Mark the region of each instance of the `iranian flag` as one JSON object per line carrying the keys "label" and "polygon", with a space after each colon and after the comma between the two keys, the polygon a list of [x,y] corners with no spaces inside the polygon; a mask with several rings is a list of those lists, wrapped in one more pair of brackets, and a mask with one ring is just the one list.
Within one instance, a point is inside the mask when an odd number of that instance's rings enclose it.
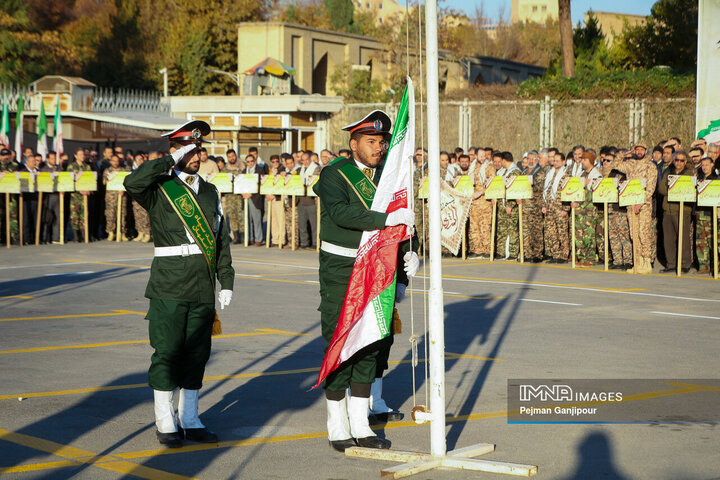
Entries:
{"label": "iranian flag", "polygon": [[23,138],[23,117],[24,99],[22,94],[20,94],[17,101],[16,120],[15,148],[16,156],[16,162],[22,162]]}
{"label": "iranian flag", "polygon": [[59,162],[60,157],[64,151],[63,144],[62,121],[60,105],[60,99],[59,94],[56,99],[56,110],[54,118],[54,128],[53,149],[56,153]]}
{"label": "iranian flag", "polygon": [[37,146],[36,150],[37,154],[41,155],[44,162],[46,159],[48,151],[47,146],[47,121],[44,107],[44,103],[41,95],[40,100],[40,113],[38,118],[36,130],[37,136]]}
{"label": "iranian flag", "polygon": [[[408,229],[404,224],[379,230],[363,232],[357,255],[336,329],[325,356],[315,388],[335,369],[361,349],[392,334],[391,327],[395,297],[397,257],[399,243],[410,238]],[[371,210],[388,213],[401,208],[413,208],[412,167],[415,138],[413,85],[409,77],[395,123],[382,175],[371,206]]]}
{"label": "iranian flag", "polygon": [[4,98],[2,110],[2,118],[0,122],[0,142],[5,148],[9,148],[9,113],[8,102],[6,98]]}

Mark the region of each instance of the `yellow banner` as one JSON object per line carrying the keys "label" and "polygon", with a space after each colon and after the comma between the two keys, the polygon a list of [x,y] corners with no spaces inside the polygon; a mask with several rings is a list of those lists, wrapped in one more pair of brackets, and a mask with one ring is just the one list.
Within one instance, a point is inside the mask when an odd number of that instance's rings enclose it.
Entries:
{"label": "yellow banner", "polygon": [[585,199],[585,189],[582,180],[578,177],[570,177],[561,188],[561,201],[566,202],[583,202]]}
{"label": "yellow banner", "polygon": [[533,194],[532,185],[529,176],[520,175],[512,178],[510,183],[507,185],[506,194],[506,198],[510,200],[525,199],[533,199]]}
{"label": "yellow banner", "polygon": [[13,172],[0,172],[0,193],[9,193],[16,194],[20,193],[20,181],[17,175]]}
{"label": "yellow banner", "polygon": [[270,174],[268,175],[262,175],[260,178],[260,184],[259,193],[265,195],[273,195],[279,193],[276,185],[277,179],[281,177]]}
{"label": "yellow banner", "polygon": [[695,202],[697,193],[695,186],[695,177],[687,175],[668,175],[668,201],[673,202]]}
{"label": "yellow banner", "polygon": [[56,189],[59,192],[71,192],[75,191],[74,180],[72,172],[58,172],[56,180],[57,180]]}
{"label": "yellow banner", "polygon": [[419,189],[418,194],[418,198],[421,199],[426,199],[428,198],[429,190],[429,178],[425,177],[423,182]]}
{"label": "yellow banner", "polygon": [[84,171],[82,172],[78,172],[79,174],[76,179],[76,183],[75,187],[77,191],[97,191],[97,183],[96,172],[90,171]]}
{"label": "yellow banner", "polygon": [[621,184],[619,192],[619,206],[625,206],[636,205],[645,203],[645,188],[640,179],[633,179]]}
{"label": "yellow banner", "polygon": [[486,186],[485,195],[486,200],[496,199],[501,199],[505,198],[506,191],[504,181],[501,176],[496,176],[491,179],[490,183]]}
{"label": "yellow banner", "polygon": [[720,180],[705,180],[698,185],[698,189],[697,202],[698,206],[720,206]]}
{"label": "yellow banner", "polygon": [[593,189],[592,201],[595,203],[617,203],[619,200],[618,188],[613,178],[603,178]]}
{"label": "yellow banner", "polygon": [[472,196],[474,192],[474,186],[471,179],[468,175],[461,175],[457,180],[454,187],[455,191],[459,194],[465,196]]}
{"label": "yellow banner", "polygon": [[36,188],[38,192],[51,193],[55,191],[55,180],[53,174],[50,172],[41,172],[36,175]]}
{"label": "yellow banner", "polygon": [[112,174],[108,175],[108,182],[106,186],[106,191],[126,191],[123,183],[125,178],[132,172],[115,172]]}
{"label": "yellow banner", "polygon": [[30,193],[35,192],[35,188],[34,175],[27,171],[23,172],[18,172],[18,175],[20,183],[20,191]]}
{"label": "yellow banner", "polygon": [[258,193],[258,174],[242,174],[234,176],[234,193],[239,194],[247,194]]}
{"label": "yellow banner", "polygon": [[224,173],[219,173],[209,182],[216,186],[218,192],[223,193],[233,193],[233,173],[222,172]]}
{"label": "yellow banner", "polygon": [[317,196],[313,190],[313,186],[317,183],[319,179],[319,175],[312,175],[307,177],[307,187],[306,192],[307,196],[313,197]]}
{"label": "yellow banner", "polygon": [[305,186],[302,177],[298,175],[287,175],[285,179],[283,194],[286,195],[305,196]]}

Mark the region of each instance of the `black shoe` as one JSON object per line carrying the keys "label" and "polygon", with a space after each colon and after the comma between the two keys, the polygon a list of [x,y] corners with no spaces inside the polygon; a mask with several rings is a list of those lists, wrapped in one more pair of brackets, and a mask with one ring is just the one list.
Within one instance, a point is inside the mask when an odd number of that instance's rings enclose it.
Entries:
{"label": "black shoe", "polygon": [[356,441],[352,438],[344,440],[329,441],[330,446],[335,450],[340,452],[344,452],[346,448],[357,446]]}
{"label": "black shoe", "polygon": [[371,437],[359,438],[354,439],[359,447],[371,448],[382,449],[390,449],[390,442],[381,438],[377,436],[369,436]]}
{"label": "black shoe", "polygon": [[391,412],[376,413],[370,414],[375,417],[376,421],[386,423],[389,421],[398,421],[403,420],[404,416],[401,412],[395,411],[389,411]]}
{"label": "black shoe", "polygon": [[626,267],[623,265],[610,264],[608,267],[609,270],[618,270],[623,269]]}
{"label": "black shoe", "polygon": [[624,264],[623,267],[625,270],[629,270],[634,268],[634,265],[631,263],[627,263],[629,264]]}
{"label": "black shoe", "polygon": [[[188,428],[184,430],[184,435],[185,439],[191,441],[199,443],[218,443],[218,436],[214,433],[210,431],[206,428]],[[183,430],[179,428],[182,433]]]}
{"label": "black shoe", "polygon": [[162,433],[156,430],[156,435],[159,443],[169,448],[177,448],[182,447],[183,443],[182,435],[178,432]]}
{"label": "black shoe", "polygon": [[566,264],[569,262],[565,259],[554,259],[557,261],[554,263],[561,264]]}
{"label": "black shoe", "polygon": [[532,258],[531,261],[533,263],[540,263],[544,260],[543,259],[539,257],[534,257],[536,258]]}
{"label": "black shoe", "polygon": [[681,273],[689,273],[690,269],[691,268],[687,267],[685,268],[681,268]]}
{"label": "black shoe", "polygon": [[666,268],[662,269],[661,268],[660,273],[669,273],[674,272],[676,271],[676,267],[668,267]]}

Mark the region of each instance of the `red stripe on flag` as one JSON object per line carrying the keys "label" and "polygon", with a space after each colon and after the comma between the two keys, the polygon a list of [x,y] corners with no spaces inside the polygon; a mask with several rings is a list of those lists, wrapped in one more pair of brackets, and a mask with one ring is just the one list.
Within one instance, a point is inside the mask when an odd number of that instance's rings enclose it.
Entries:
{"label": "red stripe on flag", "polygon": [[[320,385],[325,378],[341,364],[340,356],[349,332],[360,319],[369,301],[377,296],[391,284],[394,278],[397,264],[398,243],[409,238],[406,225],[398,225],[380,230],[377,240],[369,252],[361,257],[361,252],[353,268],[347,292],[334,334],[325,356],[315,388]],[[406,204],[403,197],[401,203],[402,207]],[[394,210],[397,208],[388,208],[388,212]]]}

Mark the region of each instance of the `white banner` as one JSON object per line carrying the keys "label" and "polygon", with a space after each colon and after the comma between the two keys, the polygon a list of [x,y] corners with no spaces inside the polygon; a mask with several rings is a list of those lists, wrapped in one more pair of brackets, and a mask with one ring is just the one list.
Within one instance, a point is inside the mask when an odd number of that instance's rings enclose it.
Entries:
{"label": "white banner", "polygon": [[698,48],[697,57],[697,88],[696,111],[696,128],[697,136],[705,138],[708,143],[720,143],[720,89],[716,86],[720,75],[720,15],[720,0],[699,0]]}

